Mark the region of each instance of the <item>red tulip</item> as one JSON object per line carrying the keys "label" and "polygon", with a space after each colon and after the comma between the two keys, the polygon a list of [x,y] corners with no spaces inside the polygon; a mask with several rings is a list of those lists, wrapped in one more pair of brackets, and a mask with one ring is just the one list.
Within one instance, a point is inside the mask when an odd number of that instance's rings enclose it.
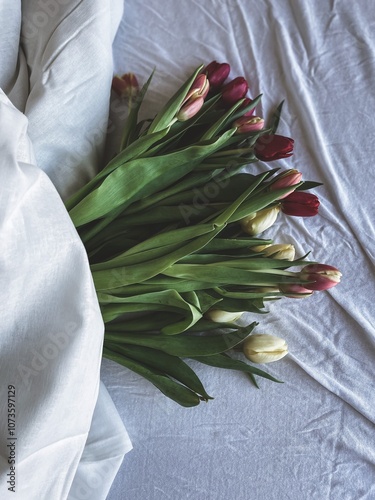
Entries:
{"label": "red tulip", "polygon": [[306,217],[313,216],[317,215],[320,203],[318,197],[313,194],[301,191],[295,191],[282,200],[281,205],[281,211],[287,215]]}
{"label": "red tulip", "polygon": [[238,77],[228,83],[221,88],[223,102],[227,105],[232,105],[245,96],[248,90],[248,84],[244,77]]}
{"label": "red tulip", "polygon": [[230,65],[226,63],[219,63],[216,61],[212,61],[204,70],[208,78],[211,88],[215,89],[221,86],[224,82],[228,76],[230,72]]}
{"label": "red tulip", "polygon": [[311,281],[311,283],[306,283],[302,285],[309,290],[314,290],[318,291],[330,289],[338,284],[342,275],[340,271],[336,268],[332,266],[328,265],[320,264],[311,264],[304,267],[300,273],[300,278],[304,280]]}
{"label": "red tulip", "polygon": [[262,161],[271,161],[289,157],[293,154],[294,140],[290,138],[279,135],[273,134],[265,135],[259,138],[255,146],[255,153],[257,158]]}
{"label": "red tulip", "polygon": [[112,88],[120,97],[124,98],[128,97],[130,98],[134,97],[138,94],[139,90],[139,85],[136,76],[132,73],[123,74],[121,77],[115,75],[112,81]]}
{"label": "red tulip", "polygon": [[258,131],[264,128],[264,119],[256,116],[254,117],[243,116],[235,121],[233,124],[234,127],[237,127],[237,133],[246,133]]}

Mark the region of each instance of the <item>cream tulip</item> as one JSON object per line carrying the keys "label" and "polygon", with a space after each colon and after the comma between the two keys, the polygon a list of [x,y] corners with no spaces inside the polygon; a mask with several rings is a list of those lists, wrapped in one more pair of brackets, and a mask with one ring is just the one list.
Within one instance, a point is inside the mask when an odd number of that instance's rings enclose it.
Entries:
{"label": "cream tulip", "polygon": [[205,318],[218,323],[227,323],[235,321],[241,317],[244,312],[230,312],[221,310],[211,309],[213,310],[209,310],[205,315]]}
{"label": "cream tulip", "polygon": [[266,256],[275,259],[293,261],[295,257],[295,249],[294,245],[290,244],[275,244],[273,245],[260,245],[252,248],[252,250],[258,252],[262,252]]}
{"label": "cream tulip", "polygon": [[243,231],[248,234],[253,236],[261,233],[270,227],[274,224],[277,218],[280,208],[277,206],[273,206],[275,207],[263,209],[244,218],[240,222]]}
{"label": "cream tulip", "polygon": [[255,334],[248,337],[243,344],[243,352],[249,360],[255,363],[269,363],[283,358],[288,352],[288,348],[285,340],[275,336],[267,334]]}

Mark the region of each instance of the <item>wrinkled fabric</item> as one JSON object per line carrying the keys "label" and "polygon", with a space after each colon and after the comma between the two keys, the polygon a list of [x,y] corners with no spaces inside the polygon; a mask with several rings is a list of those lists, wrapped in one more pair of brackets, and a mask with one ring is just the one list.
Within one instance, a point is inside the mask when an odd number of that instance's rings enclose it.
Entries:
{"label": "wrinkled fabric", "polygon": [[[193,409],[179,408],[138,376],[106,360],[103,364],[103,379],[125,422],[134,446],[132,454],[126,457],[109,495],[110,500],[122,499],[122,490],[130,485],[126,500],[205,499],[297,500],[304,499],[329,500],[372,500],[375,496],[375,444],[374,345],[375,259],[374,148],[373,127],[375,103],[373,88],[375,67],[374,10],[370,0],[354,3],[335,1],[269,0],[262,2],[218,0],[176,2],[172,0],[128,0],[115,44],[115,69],[117,73],[134,72],[142,84],[155,67],[156,71],[142,111],[142,119],[153,115],[196,66],[214,61],[231,63],[231,78],[245,76],[250,85],[249,97],[264,94],[256,114],[268,118],[279,103],[285,99],[278,133],[296,140],[292,158],[250,166],[253,171],[278,167],[299,169],[304,179],[325,183],[313,191],[321,200],[318,216],[310,218],[289,217],[280,213],[277,223],[261,235],[278,243],[294,243],[298,258],[311,250],[310,259],[339,268],[343,274],[341,285],[326,292],[316,292],[308,299],[284,299],[268,306],[269,316],[248,315],[247,320],[261,322],[255,332],[272,334],[286,339],[291,353],[281,360],[263,367],[285,384],[277,384],[258,378],[260,391],[251,386],[244,375],[191,363],[214,400]],[[118,115],[113,111],[110,118],[114,122]]]}
{"label": "wrinkled fabric", "polygon": [[[1,246],[1,290],[3,295],[1,302],[1,367],[2,395],[5,399],[7,385],[14,385],[16,394],[16,493],[19,498],[27,498],[27,494],[45,494],[57,498],[66,498],[86,440],[99,389],[100,353],[103,335],[103,328],[86,257],[79,239],[60,198],[47,176],[35,164],[30,143],[26,134],[27,119],[13,107],[2,93],[0,121],[1,131]],[[13,434],[8,433],[6,413],[7,407],[4,403],[2,407],[1,459],[2,487],[4,491],[7,468],[7,447]],[[83,394],[81,384],[84,380],[85,390]]]}
{"label": "wrinkled fabric", "polygon": [[47,173],[63,199],[67,197],[90,180],[98,170],[98,164],[103,154],[108,118],[109,95],[113,72],[112,61],[112,44],[121,15],[122,2],[118,0],[96,1],[92,2],[72,0],[61,0],[51,3],[55,6],[49,12],[40,7],[44,2],[25,0],[22,4],[22,29],[21,38],[27,62],[30,69],[30,88],[24,113],[29,117],[29,127],[28,132],[33,143],[39,167]]}
{"label": "wrinkled fabric", "polygon": [[[62,202],[99,169],[106,132],[112,71],[112,43],[122,12],[122,3],[116,0],[105,2],[72,0],[9,2],[0,0],[0,141],[0,246],[1,288],[0,379],[2,383],[0,413],[0,497],[24,500],[49,499],[104,499],[125,453],[132,447],[123,424],[100,378],[100,369],[104,328],[85,250]],[[12,401],[15,390],[16,419],[8,418],[7,392]],[[15,453],[15,485],[12,492],[13,453]]]}

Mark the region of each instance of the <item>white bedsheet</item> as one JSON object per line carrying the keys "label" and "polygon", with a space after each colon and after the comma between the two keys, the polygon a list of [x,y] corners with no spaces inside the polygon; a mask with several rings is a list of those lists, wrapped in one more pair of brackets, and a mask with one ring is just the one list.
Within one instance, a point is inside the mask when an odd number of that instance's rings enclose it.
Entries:
{"label": "white bedsheet", "polygon": [[323,182],[324,186],[314,191],[321,200],[320,214],[313,219],[283,218],[265,234],[278,241],[295,243],[299,256],[311,250],[311,258],[338,267],[343,273],[342,284],[305,300],[286,299],[271,305],[269,316],[249,318],[260,320],[259,332],[275,334],[287,339],[291,355],[266,368],[286,383],[279,385],[260,379],[261,390],[254,389],[242,374],[226,372],[192,363],[214,400],[193,409],[183,409],[162,396],[148,383],[136,375],[106,360],[102,364],[102,376],[130,434],[134,448],[126,457],[109,495],[109,500],[174,500],[178,499],[201,500],[311,500],[373,500],[375,496],[375,434],[374,347],[375,169],[374,111],[375,45],[374,37],[375,17],[372,2],[269,0],[262,2],[243,0],[127,0],[121,25],[115,43],[115,71],[134,71],[143,83],[155,66],[156,72],[148,98],[146,116],[155,112],[194,67],[214,59],[232,64],[232,76],[244,76],[249,80],[251,96],[264,93],[258,114],[267,116],[282,99],[286,100],[279,133],[295,138],[295,154],[291,159],[262,165],[264,169],[277,166],[302,170],[305,179]]}

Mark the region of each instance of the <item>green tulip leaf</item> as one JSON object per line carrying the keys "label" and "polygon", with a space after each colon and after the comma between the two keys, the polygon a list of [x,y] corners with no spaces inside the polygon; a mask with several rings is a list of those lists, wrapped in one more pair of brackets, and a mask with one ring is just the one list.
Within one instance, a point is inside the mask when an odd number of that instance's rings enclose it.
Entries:
{"label": "green tulip leaf", "polygon": [[140,375],[151,382],[154,385],[164,394],[171,399],[182,406],[187,407],[191,407],[196,406],[200,403],[201,399],[197,394],[189,389],[185,386],[178,383],[167,376],[161,371],[134,360],[123,355],[115,352],[105,347],[103,350],[103,356],[116,362]]}
{"label": "green tulip leaf", "polygon": [[178,357],[171,355],[159,350],[128,344],[107,344],[111,350],[137,361],[162,372],[181,383],[206,400],[213,399],[205,390],[200,380],[191,367]]}
{"label": "green tulip leaf", "polygon": [[136,138],[135,133],[137,125],[138,119],[138,113],[154,74],[155,70],[154,69],[150,76],[133,102],[129,112],[128,118],[124,127],[121,141],[120,150],[122,150],[131,143]]}
{"label": "green tulip leaf", "polygon": [[178,278],[186,280],[196,280],[200,279],[213,284],[213,286],[235,284],[239,285],[258,286],[265,286],[289,283],[301,283],[301,280],[293,273],[277,269],[268,269],[264,272],[255,270],[239,269],[221,265],[175,264],[163,271],[164,275]]}
{"label": "green tulip leaf", "polygon": [[162,109],[156,116],[152,122],[148,131],[149,134],[163,129],[166,127],[168,127],[180,109],[185,98],[197,75],[200,73],[204,66],[202,65],[196,69],[190,77],[178,90],[170,99]]}
{"label": "green tulip leaf", "polygon": [[323,185],[323,183],[316,182],[312,181],[303,181],[301,185],[298,187],[297,187],[296,191],[304,191],[316,188]]}
{"label": "green tulip leaf", "polygon": [[107,323],[114,320],[119,316],[127,312],[156,311],[170,311],[184,315],[182,320],[173,324],[163,327],[162,333],[167,334],[178,334],[186,330],[200,319],[202,315],[198,306],[187,301],[180,294],[174,290],[167,290],[127,297],[102,293],[98,292],[98,297],[104,321]]}
{"label": "green tulip leaf", "polygon": [[270,128],[270,134],[275,134],[277,131],[281,116],[282,110],[284,104],[284,100],[283,100],[276,109],[276,110],[271,120],[271,122],[268,128]]}
{"label": "green tulip leaf", "polygon": [[239,112],[234,114],[231,118],[233,119],[231,120],[237,120],[235,119],[240,118],[250,111],[254,109],[258,105],[261,100],[263,94],[261,94],[259,95],[253,99],[251,103],[239,110]]}
{"label": "green tulip leaf", "polygon": [[266,372],[246,363],[236,359],[232,358],[226,354],[216,354],[218,355],[206,356],[201,356],[191,357],[195,360],[210,366],[227,369],[235,370],[240,371],[254,375],[257,375],[270,380],[279,383],[283,383]]}
{"label": "green tulip leaf", "polygon": [[144,334],[131,334],[106,331],[105,336],[105,342],[120,344],[131,344],[148,347],[161,350],[166,353],[180,357],[204,356],[224,352],[230,349],[244,340],[251,332],[257,324],[255,322],[248,326],[236,329],[234,332],[223,334],[208,336],[198,336],[182,334],[173,336]]}
{"label": "green tulip leaf", "polygon": [[70,211],[70,216],[77,227],[104,216],[119,209],[123,211],[132,203],[172,184],[195,168],[193,167],[204,158],[223,145],[235,130],[229,130],[213,142],[206,144],[197,144],[169,154],[150,158],[143,158],[135,159],[121,165],[107,176],[100,186],[90,193],[74,207]]}

